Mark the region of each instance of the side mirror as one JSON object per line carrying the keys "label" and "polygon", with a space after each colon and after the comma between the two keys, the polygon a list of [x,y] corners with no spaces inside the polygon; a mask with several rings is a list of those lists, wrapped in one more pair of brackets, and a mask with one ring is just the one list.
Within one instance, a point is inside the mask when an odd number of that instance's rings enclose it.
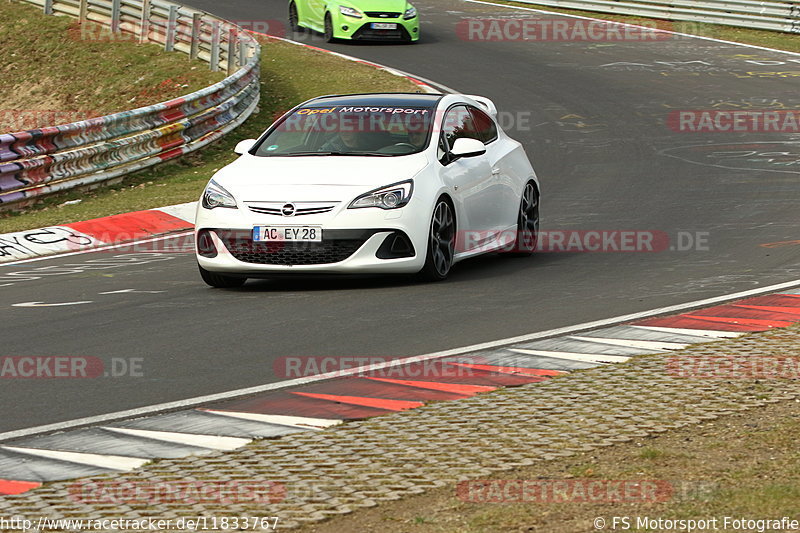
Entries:
{"label": "side mirror", "polygon": [[451,150],[451,155],[457,158],[466,157],[472,157],[482,155],[486,153],[486,147],[482,142],[476,139],[468,138],[460,138],[455,141],[453,148]]}
{"label": "side mirror", "polygon": [[250,151],[257,141],[256,139],[248,139],[240,141],[235,147],[234,150],[235,154],[242,155]]}

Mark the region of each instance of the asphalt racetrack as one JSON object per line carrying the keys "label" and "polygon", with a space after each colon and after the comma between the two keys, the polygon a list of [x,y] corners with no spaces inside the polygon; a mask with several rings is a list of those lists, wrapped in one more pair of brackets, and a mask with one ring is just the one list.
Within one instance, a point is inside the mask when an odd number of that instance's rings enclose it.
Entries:
{"label": "asphalt racetrack", "polygon": [[[451,0],[418,0],[423,23],[421,41],[415,45],[324,43],[319,35],[299,34],[305,42],[407,71],[464,92],[493,98],[501,112],[501,123],[512,136],[523,142],[542,183],[542,229],[554,236],[542,252],[527,260],[488,256],[458,264],[447,282],[423,285],[406,278],[299,278],[250,281],[240,290],[211,290],[200,280],[193,255],[181,238],[152,245],[158,253],[97,252],[0,267],[2,356],[88,356],[103,359],[114,375],[90,380],[6,379],[0,388],[1,432],[280,381],[272,366],[277,357],[304,355],[370,355],[388,357],[421,354],[700,299],[800,278],[800,244],[772,245],[797,239],[800,168],[800,135],[776,131],[694,132],[672,119],[681,111],[798,109],[800,105],[800,56],[672,35],[656,40],[483,41],[466,19],[543,16],[535,13]],[[193,1],[188,3],[237,22],[272,21],[277,32],[285,21],[285,0]],[[618,251],[622,230],[651,236],[652,250],[642,242],[631,251]],[[600,232],[600,250],[580,251],[588,232]]]}

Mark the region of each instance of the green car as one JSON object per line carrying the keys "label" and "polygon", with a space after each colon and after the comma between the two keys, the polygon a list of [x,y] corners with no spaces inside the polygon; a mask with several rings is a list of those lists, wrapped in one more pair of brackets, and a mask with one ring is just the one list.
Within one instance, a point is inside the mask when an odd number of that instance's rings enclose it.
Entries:
{"label": "green car", "polygon": [[337,39],[360,40],[391,40],[413,42],[419,40],[419,20],[416,8],[405,0],[289,0],[289,24],[292,31],[298,32],[308,29],[323,33],[327,42],[331,42]]}

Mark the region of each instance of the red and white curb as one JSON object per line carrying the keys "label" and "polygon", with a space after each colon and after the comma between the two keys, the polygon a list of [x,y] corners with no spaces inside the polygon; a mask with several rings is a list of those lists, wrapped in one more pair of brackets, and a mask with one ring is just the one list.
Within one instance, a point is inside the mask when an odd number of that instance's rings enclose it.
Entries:
{"label": "red and white curb", "polygon": [[600,321],[604,326],[587,329],[580,325],[546,338],[547,332],[466,349],[384,363],[265,386],[261,393],[243,390],[189,408],[119,421],[121,416],[91,425],[90,418],[75,422],[83,427],[50,434],[41,434],[54,428],[32,428],[30,436],[21,436],[19,431],[0,435],[0,494],[16,494],[35,488],[45,482],[132,470],[151,460],[237,449],[255,439],[279,437],[301,431],[319,431],[346,421],[411,409],[436,401],[456,400],[500,388],[542,382],[571,371],[622,362],[638,355],[664,353],[698,343],[712,342],[750,333],[788,326],[800,321],[799,281],[775,286],[793,289],[742,299],[666,316],[654,316],[658,310],[639,314],[644,318]]}
{"label": "red and white curb", "polygon": [[120,214],[81,222],[4,234],[0,234],[0,264],[33,259],[59,254],[90,250],[123,243],[139,241],[156,236],[194,229],[196,201],[161,208]]}

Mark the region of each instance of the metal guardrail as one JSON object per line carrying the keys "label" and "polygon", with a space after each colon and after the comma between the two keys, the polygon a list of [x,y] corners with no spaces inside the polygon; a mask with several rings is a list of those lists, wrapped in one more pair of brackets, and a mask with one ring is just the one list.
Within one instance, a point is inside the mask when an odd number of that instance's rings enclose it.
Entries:
{"label": "metal guardrail", "polygon": [[20,207],[44,195],[76,187],[91,186],[177,157],[200,148],[221,137],[239,125],[256,110],[260,95],[260,46],[256,39],[236,25],[209,14],[164,0],[21,0],[41,7],[46,14],[63,14],[101,25],[112,36],[126,36],[144,43],[159,43],[168,51],[176,50],[207,62],[212,70],[227,70],[228,77],[220,82],[185,96],[150,106],[67,124],[0,135],[0,209],[7,206]]}
{"label": "metal guardrail", "polygon": [[746,28],[794,33],[800,33],[800,2],[764,2],[749,0],[650,0],[646,1],[626,0],[514,0],[520,3],[569,9],[671,20],[720,24]]}

